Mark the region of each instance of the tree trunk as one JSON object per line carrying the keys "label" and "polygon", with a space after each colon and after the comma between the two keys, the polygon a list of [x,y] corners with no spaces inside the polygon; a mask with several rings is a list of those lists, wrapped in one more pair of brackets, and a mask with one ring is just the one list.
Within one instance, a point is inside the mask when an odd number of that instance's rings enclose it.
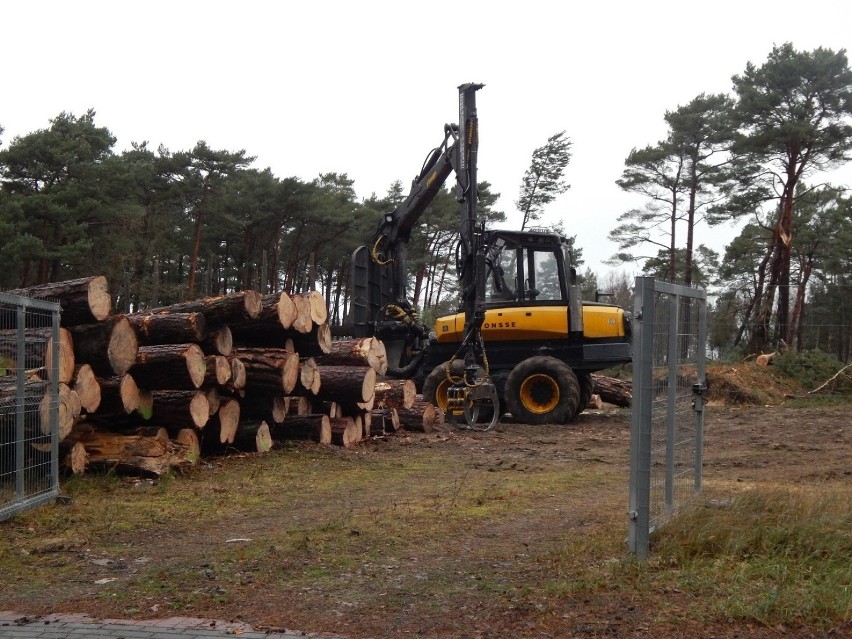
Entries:
{"label": "tree trunk", "polygon": [[245,368],[245,389],[250,393],[255,390],[289,394],[295,388],[299,374],[299,363],[298,354],[288,352],[281,348],[256,348],[242,347],[234,350],[233,357],[238,358]]}
{"label": "tree trunk", "polygon": [[202,429],[207,425],[210,418],[209,405],[206,392],[198,390],[158,390],[152,392],[153,404],[153,417],[157,423],[166,426],[169,431],[175,433],[183,428],[191,427]]}
{"label": "tree trunk", "polygon": [[632,398],[632,382],[597,374],[592,374],[591,376],[594,383],[594,392],[598,394],[604,402],[622,407],[630,407]]}
{"label": "tree trunk", "polygon": [[105,420],[117,417],[123,418],[140,408],[140,392],[134,378],[129,373],[119,377],[99,378],[100,396],[99,406],[94,417],[98,420]]}
{"label": "tree trunk", "polygon": [[321,382],[317,397],[321,399],[328,399],[344,404],[354,405],[360,402],[366,402],[374,397],[376,381],[376,373],[374,369],[368,367],[344,366],[319,366],[319,370]]}
{"label": "tree trunk", "polygon": [[332,444],[340,445],[346,448],[351,448],[358,444],[362,439],[362,425],[360,417],[342,417],[340,418],[330,419],[331,435]]}
{"label": "tree trunk", "polygon": [[231,329],[226,324],[217,329],[209,332],[205,338],[198,343],[206,354],[217,354],[225,356],[229,356],[232,352],[233,346],[233,337]]}

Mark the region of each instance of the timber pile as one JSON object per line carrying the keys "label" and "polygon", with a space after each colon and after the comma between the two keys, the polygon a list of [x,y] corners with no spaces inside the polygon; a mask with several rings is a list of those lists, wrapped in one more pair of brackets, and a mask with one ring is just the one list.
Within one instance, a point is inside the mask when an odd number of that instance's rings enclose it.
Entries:
{"label": "timber pile", "polygon": [[[380,381],[388,366],[383,343],[374,338],[332,340],[325,300],[320,293],[261,295],[253,290],[184,302],[139,313],[111,313],[106,279],[98,276],[15,291],[18,295],[55,298],[62,308],[59,351],[59,432],[62,466],[78,474],[89,468],[120,468],[159,474],[171,468],[182,468],[196,464],[201,455],[232,448],[265,452],[279,440],[299,439],[351,447],[366,437],[403,427],[428,432],[435,421],[435,409],[416,399],[413,382],[406,380]],[[50,434],[49,372],[52,362],[48,361],[27,383],[31,391],[45,397],[40,408],[42,435]],[[0,383],[0,403],[14,399],[15,389]]]}

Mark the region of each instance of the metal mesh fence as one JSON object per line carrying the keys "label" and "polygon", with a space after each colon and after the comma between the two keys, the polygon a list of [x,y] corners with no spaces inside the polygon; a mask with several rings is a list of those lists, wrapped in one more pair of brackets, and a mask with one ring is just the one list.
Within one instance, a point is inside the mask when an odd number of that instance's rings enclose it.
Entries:
{"label": "metal mesh fence", "polygon": [[58,493],[58,417],[59,304],[0,293],[0,520],[6,519],[19,512],[54,498]]}
{"label": "metal mesh fence", "polygon": [[706,342],[706,297],[704,291],[655,281],[651,278],[637,278],[636,321],[637,329],[634,333],[633,417],[631,438],[630,541],[631,550],[641,556],[646,556],[650,533],[700,491],[703,442],[704,346]]}

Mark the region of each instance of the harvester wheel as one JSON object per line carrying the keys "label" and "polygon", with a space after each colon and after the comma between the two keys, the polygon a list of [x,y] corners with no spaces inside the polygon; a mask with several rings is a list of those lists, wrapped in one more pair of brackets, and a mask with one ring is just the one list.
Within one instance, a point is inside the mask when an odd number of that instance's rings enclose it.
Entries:
{"label": "harvester wheel", "polygon": [[508,410],[518,422],[532,424],[563,424],[571,420],[577,412],[580,404],[580,387],[577,377],[571,368],[560,360],[547,356],[535,356],[522,361],[512,370],[506,381],[505,398]]}

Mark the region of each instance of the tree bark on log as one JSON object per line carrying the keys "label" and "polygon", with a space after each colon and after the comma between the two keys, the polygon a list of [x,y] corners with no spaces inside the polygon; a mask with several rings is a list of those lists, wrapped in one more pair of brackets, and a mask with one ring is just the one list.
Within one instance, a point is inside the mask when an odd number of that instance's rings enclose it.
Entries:
{"label": "tree bark on log", "polygon": [[281,439],[306,440],[328,445],[332,443],[332,437],[330,425],[330,418],[324,414],[309,414],[305,415],[291,415],[283,422],[270,425],[270,429],[273,439]]}
{"label": "tree bark on log", "polygon": [[210,419],[209,405],[206,392],[199,390],[156,390],[152,392],[153,404],[153,416],[157,423],[165,425],[170,432],[175,433],[183,428],[192,427],[199,429],[204,429]]}
{"label": "tree bark on log", "polygon": [[125,375],[99,379],[99,383],[101,399],[98,409],[93,417],[99,421],[118,417],[123,417],[132,413],[140,408],[140,391],[132,375],[126,374]]}
{"label": "tree bark on log", "polygon": [[135,332],[125,315],[114,315],[96,324],[76,325],[69,328],[72,337],[75,361],[89,364],[97,375],[103,377],[125,374],[136,360],[139,348]]}
{"label": "tree bark on log", "polygon": [[329,353],[317,358],[319,365],[338,366],[366,366],[372,368],[380,375],[385,374],[387,369],[387,357],[383,343],[374,337],[367,338],[339,339],[331,341],[331,349]]}
{"label": "tree bark on log", "polygon": [[313,326],[310,331],[304,334],[299,333],[286,335],[284,340],[285,348],[291,347],[303,356],[320,357],[331,352],[333,340],[332,336],[331,327],[327,323]]}
{"label": "tree bark on log", "polygon": [[207,337],[198,343],[206,354],[216,354],[225,356],[229,356],[232,352],[233,346],[233,337],[232,332],[229,326],[223,325],[216,329],[208,332]]}
{"label": "tree bark on log", "polygon": [[416,388],[413,380],[389,379],[376,383],[375,390],[375,408],[384,408],[411,409],[417,396]]}
{"label": "tree bark on log", "polygon": [[411,409],[397,409],[400,428],[409,431],[425,433],[431,433],[439,420],[437,407],[425,401],[420,400],[415,402]]}
{"label": "tree bark on log", "polygon": [[141,346],[164,344],[178,344],[194,342],[202,342],[207,336],[206,320],[203,314],[195,312],[189,313],[170,313],[158,314],[145,312],[130,314],[126,316],[136,334],[138,342]]}
{"label": "tree bark on log", "polygon": [[219,355],[210,355],[205,357],[205,365],[206,369],[203,384],[217,384],[221,386],[225,385],[231,380],[232,374],[231,364],[226,356]]}
{"label": "tree bark on log", "polygon": [[245,386],[249,393],[253,390],[268,391],[289,394],[295,388],[299,374],[299,354],[287,352],[282,348],[265,348],[241,347],[234,349],[232,357],[238,358],[245,368]]}
{"label": "tree bark on log", "polygon": [[231,325],[249,319],[256,319],[261,311],[261,297],[258,292],[250,289],[231,294],[197,299],[151,310],[152,313],[190,313],[195,312],[202,313],[206,320],[208,328],[214,329],[224,325]]}
{"label": "tree bark on log", "polygon": [[347,448],[351,448],[358,444],[362,439],[362,424],[359,417],[341,417],[339,418],[329,419],[331,430],[331,443]]}
{"label": "tree bark on log", "polygon": [[592,374],[591,376],[594,383],[594,393],[598,394],[604,402],[621,407],[630,407],[632,398],[632,382],[597,374]]}
{"label": "tree bark on log", "polygon": [[400,421],[397,409],[391,408],[387,409],[376,409],[371,412],[371,436],[380,436],[386,433],[391,433],[400,429]]}
{"label": "tree bark on log", "polygon": [[291,396],[290,398],[288,414],[290,416],[302,416],[315,413],[312,409],[312,401],[308,398],[304,396]]}
{"label": "tree bark on log", "polygon": [[111,307],[111,300],[107,280],[104,276],[92,276],[77,279],[34,286],[25,288],[5,291],[10,294],[39,299],[49,299],[57,301],[62,309],[60,324],[65,327],[98,322],[105,320],[110,315]]}
{"label": "tree bark on log", "polygon": [[374,397],[376,381],[376,371],[370,367],[342,366],[325,366],[319,365],[321,384],[317,394],[318,398],[332,400],[342,404],[354,405],[360,402],[366,402]]}
{"label": "tree bark on log", "polygon": [[206,365],[204,353],[197,344],[167,344],[140,347],[136,360],[129,370],[139,386],[151,390],[189,390],[198,389],[204,381],[206,373]]}

